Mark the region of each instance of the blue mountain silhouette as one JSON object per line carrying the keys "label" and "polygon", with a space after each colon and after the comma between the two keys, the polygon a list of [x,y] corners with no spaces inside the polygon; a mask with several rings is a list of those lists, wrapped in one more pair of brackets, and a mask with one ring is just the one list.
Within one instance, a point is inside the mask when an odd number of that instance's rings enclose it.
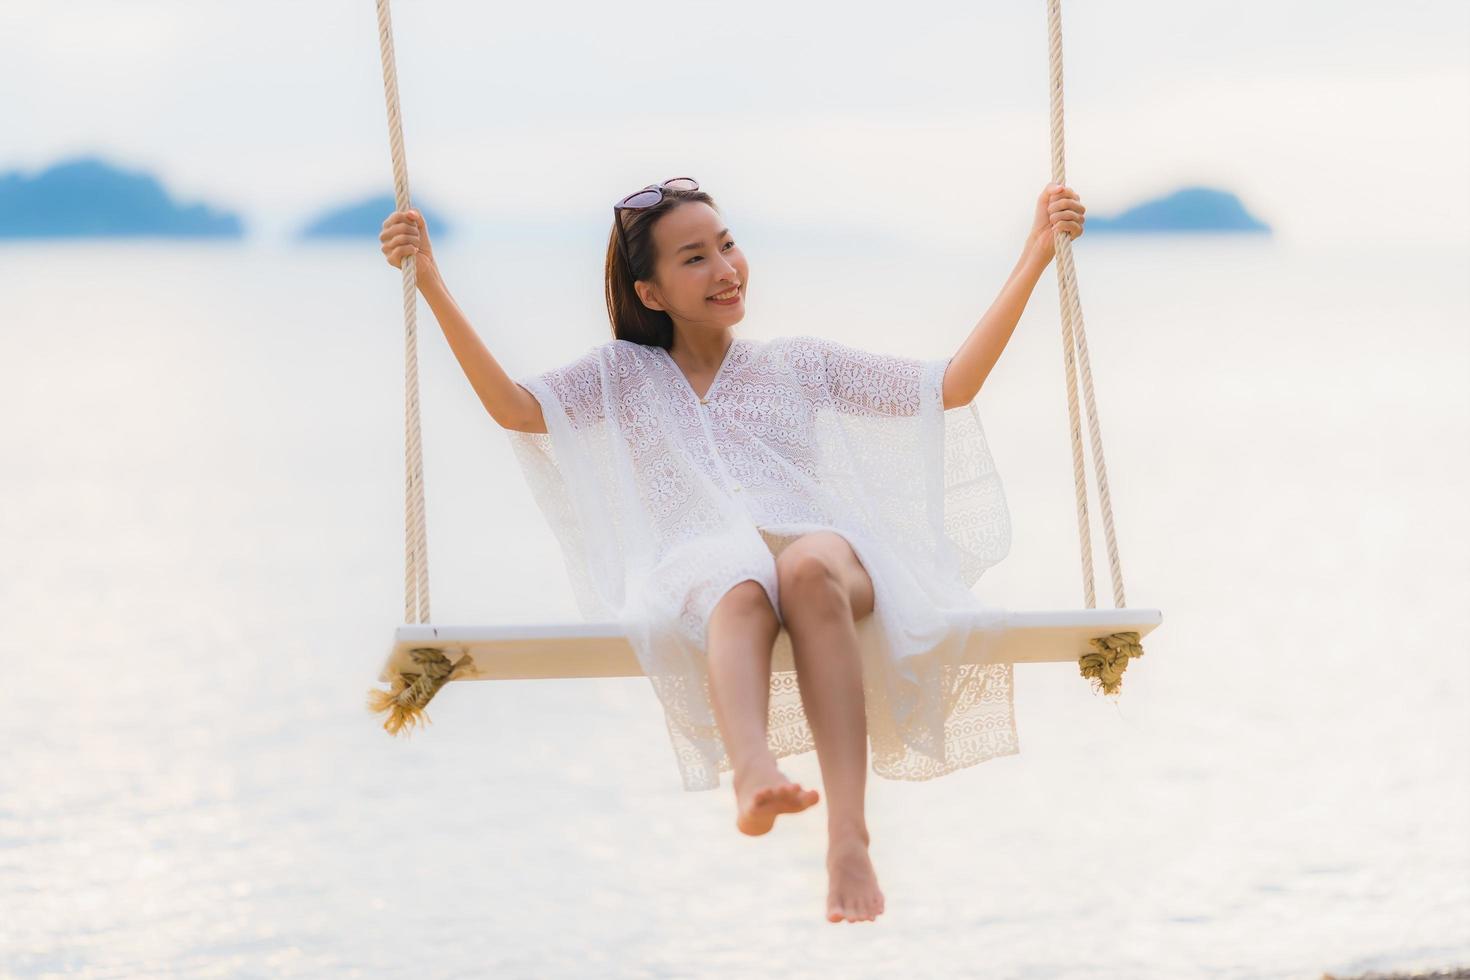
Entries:
{"label": "blue mountain silhouette", "polygon": [[174,202],[156,178],[146,173],[127,171],[96,157],[81,157],[58,163],[30,177],[16,171],[0,174],[0,238],[107,237],[140,236],[185,237],[240,237],[243,233],[241,219],[234,213],[217,210],[205,204],[180,205]]}
{"label": "blue mountain silhouette", "polygon": [[[302,228],[297,236],[302,239],[379,237],[386,217],[397,209],[394,194],[387,193],[336,207],[324,212]],[[451,226],[434,210],[416,202],[412,205],[425,217],[433,242],[441,241],[451,233]]]}
{"label": "blue mountain silhouette", "polygon": [[1270,232],[1269,226],[1250,215],[1234,193],[1203,187],[1187,187],[1161,198],[1136,205],[1112,217],[1087,215],[1086,234],[1103,233],[1202,232]]}

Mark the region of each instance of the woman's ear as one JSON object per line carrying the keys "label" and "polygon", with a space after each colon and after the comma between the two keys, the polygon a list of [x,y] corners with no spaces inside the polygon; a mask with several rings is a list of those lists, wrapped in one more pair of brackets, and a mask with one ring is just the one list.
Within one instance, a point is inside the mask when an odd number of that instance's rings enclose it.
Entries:
{"label": "woman's ear", "polygon": [[651,284],[642,280],[634,282],[634,288],[640,300],[646,308],[662,311],[663,307],[657,298],[656,292]]}

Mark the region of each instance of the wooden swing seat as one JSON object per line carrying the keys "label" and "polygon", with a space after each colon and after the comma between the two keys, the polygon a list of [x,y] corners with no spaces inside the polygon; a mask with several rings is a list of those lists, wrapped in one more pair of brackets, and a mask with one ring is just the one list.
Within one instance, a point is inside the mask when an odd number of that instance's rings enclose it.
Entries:
{"label": "wooden swing seat", "polygon": [[[406,624],[396,628],[395,641],[377,679],[388,683],[401,672],[419,670],[410,657],[413,649],[434,648],[456,663],[467,652],[473,661],[456,672],[456,679],[507,680],[630,677],[645,675],[617,622],[558,622],[496,625],[450,625]],[[1090,639],[1130,631],[1138,633],[1140,640],[1163,621],[1160,610],[1130,607],[1006,612],[999,620],[987,616],[985,628],[973,630],[966,647],[966,663],[1000,662],[1025,663],[1075,662],[1093,650]],[[772,671],[794,671],[789,640],[783,627],[773,655]]]}

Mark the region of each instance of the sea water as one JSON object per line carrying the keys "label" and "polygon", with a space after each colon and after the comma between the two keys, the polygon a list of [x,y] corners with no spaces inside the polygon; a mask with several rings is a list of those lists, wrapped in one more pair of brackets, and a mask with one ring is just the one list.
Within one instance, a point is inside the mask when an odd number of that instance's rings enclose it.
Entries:
{"label": "sea water", "polygon": [[[1470,341],[1465,250],[1302,244],[1255,237],[1096,238],[1075,244],[1081,295],[1127,604],[1164,610],[1116,699],[1099,696],[1069,663],[1016,667],[1020,753],[925,783],[868,779],[868,820],[887,911],[874,924],[825,922],[825,805],[781,821],[768,837],[739,836],[728,776],[718,792],[683,792],[657,702],[645,679],[455,683],[432,703],[432,725],[408,739],[389,738],[363,704],[403,613],[403,332],[399,278],[376,244],[8,243],[0,254],[0,697],[0,974],[20,976],[827,977],[1294,977],[1470,963],[1470,623],[1467,531]],[[498,429],[467,383],[425,303],[418,308],[433,620],[489,624],[576,618],[561,557]],[[751,265],[744,337],[814,333],[877,350],[928,357],[954,353],[1001,288],[1017,253],[869,241],[838,250],[757,237],[742,243]],[[977,399],[1015,522],[1012,553],[975,586],[990,601],[1033,610],[1081,607],[1083,595],[1054,266]],[[564,363],[608,337],[597,242],[509,241],[490,235],[438,247],[448,285],[492,351],[515,378]],[[1090,513],[1098,605],[1113,604],[1095,486]],[[815,754],[784,760],[789,776],[820,786]]]}

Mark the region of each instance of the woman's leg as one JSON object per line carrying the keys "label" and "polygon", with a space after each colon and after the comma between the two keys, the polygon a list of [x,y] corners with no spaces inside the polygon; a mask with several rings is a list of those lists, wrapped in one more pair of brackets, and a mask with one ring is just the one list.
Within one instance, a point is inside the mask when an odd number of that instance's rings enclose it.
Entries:
{"label": "woman's leg", "polygon": [[835,532],[824,531],[803,535],[783,550],[777,559],[778,585],[783,617],[791,639],[805,715],[813,733],[828,803],[829,840],[828,865],[831,886],[828,899],[828,920],[871,920],[883,911],[883,897],[867,853],[869,841],[864,804],[868,749],[862,677],[856,623],[873,611],[874,593],[871,579],[847,541]]}
{"label": "woman's leg", "polygon": [[708,659],[712,699],[717,722],[733,767],[733,780],[737,801],[737,828],[748,835],[762,835],[770,830],[778,813],[797,812],[815,803],[819,795],[784,777],[767,742],[772,647],[781,626],[765,590],[756,580],[744,580],[729,590],[713,609],[708,626]]}

